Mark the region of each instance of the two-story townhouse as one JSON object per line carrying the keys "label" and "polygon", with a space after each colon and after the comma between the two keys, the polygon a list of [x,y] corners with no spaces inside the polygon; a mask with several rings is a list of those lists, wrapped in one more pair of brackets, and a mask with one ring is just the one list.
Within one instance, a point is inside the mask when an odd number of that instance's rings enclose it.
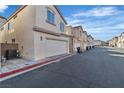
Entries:
{"label": "two-story townhouse", "polygon": [[111,46],[115,47],[115,46],[120,48],[124,48],[124,32],[122,32],[120,36],[112,38],[113,39],[109,40],[109,46]]}
{"label": "two-story townhouse", "polygon": [[93,46],[94,38],[90,35],[88,35],[87,39],[88,37],[88,46],[87,44],[88,48],[92,48]]}
{"label": "two-story townhouse", "polygon": [[[21,6],[15,13],[10,16],[0,29],[1,29],[0,34],[1,35],[0,39],[1,46],[3,43],[3,47],[7,45],[7,44],[12,45],[12,48],[15,48],[19,50],[22,57],[31,60],[39,60],[48,57],[58,55],[65,54],[69,53],[69,37],[66,33],[65,35],[65,26],[67,23],[63,17],[57,6],[48,5],[42,6],[35,6],[29,5],[31,6]],[[5,54],[1,54],[1,56],[5,56]],[[4,51],[6,51],[6,49],[4,49]],[[1,50],[3,50],[3,49],[2,47]]]}
{"label": "two-story townhouse", "polygon": [[69,41],[69,51],[70,53],[74,53],[74,45],[73,38],[74,40],[73,31],[73,27],[71,26],[67,26],[65,27],[66,29],[65,33],[69,36],[70,36]]}
{"label": "two-story townhouse", "polygon": [[80,47],[81,51],[85,51],[87,47],[88,43],[87,40],[87,36],[88,36],[86,31],[83,30],[82,26],[78,26],[74,27],[70,26],[66,26],[66,34],[71,35],[70,40],[70,51],[73,51],[71,53],[77,52],[77,48]]}
{"label": "two-story townhouse", "polygon": [[124,32],[122,32],[121,35],[121,47],[124,48]]}
{"label": "two-story townhouse", "polygon": [[109,41],[109,46],[113,47],[117,47],[118,45],[117,46],[118,42],[118,37],[114,37],[110,40]]}
{"label": "two-story townhouse", "polygon": [[88,36],[86,31],[83,31],[83,44],[84,48],[83,46],[84,51],[86,50],[88,43],[88,39],[87,41],[88,37],[86,36]]}
{"label": "two-story townhouse", "polygon": [[122,35],[118,36],[117,47],[121,48],[122,47],[121,42],[121,36]]}
{"label": "two-story townhouse", "polygon": [[76,52],[78,47],[80,47],[81,51],[82,51],[84,46],[83,45],[83,34],[82,30],[83,32],[82,26],[75,26],[77,27],[73,27],[73,31],[72,29],[74,38],[73,40],[74,46],[74,51]]}

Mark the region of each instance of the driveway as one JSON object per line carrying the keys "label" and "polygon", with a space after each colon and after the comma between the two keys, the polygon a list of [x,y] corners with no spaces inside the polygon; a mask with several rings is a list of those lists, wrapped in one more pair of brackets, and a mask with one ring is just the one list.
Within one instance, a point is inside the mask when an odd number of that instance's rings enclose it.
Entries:
{"label": "driveway", "polygon": [[92,49],[81,54],[78,54],[69,58],[65,59],[60,62],[51,64],[35,70],[18,76],[7,80],[0,83],[0,87],[10,87],[17,88],[15,87],[22,88],[87,88],[102,87],[100,88],[107,87],[124,87],[124,52],[120,51],[120,49],[114,48],[108,48],[100,47],[98,48]]}

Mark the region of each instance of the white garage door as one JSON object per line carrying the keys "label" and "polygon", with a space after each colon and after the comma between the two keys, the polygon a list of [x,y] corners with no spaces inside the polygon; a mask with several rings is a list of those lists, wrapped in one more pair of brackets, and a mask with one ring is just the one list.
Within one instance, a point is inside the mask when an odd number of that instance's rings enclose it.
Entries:
{"label": "white garage door", "polygon": [[74,50],[77,51],[77,47],[80,47],[80,44],[79,43],[75,43],[74,46]]}
{"label": "white garage door", "polygon": [[46,49],[45,47],[46,51],[45,50],[46,57],[48,57],[58,55],[67,53],[67,42],[65,41],[55,40],[51,40],[47,39],[46,42]]}

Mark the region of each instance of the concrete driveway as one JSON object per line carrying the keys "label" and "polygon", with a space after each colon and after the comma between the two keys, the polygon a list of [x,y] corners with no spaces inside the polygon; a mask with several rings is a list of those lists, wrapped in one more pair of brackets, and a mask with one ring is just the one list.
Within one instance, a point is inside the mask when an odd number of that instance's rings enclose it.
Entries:
{"label": "concrete driveway", "polygon": [[74,56],[61,61],[62,62],[55,63],[48,65],[36,70],[29,72],[13,78],[7,80],[0,83],[0,87],[12,87],[17,88],[15,87],[24,88],[67,88],[83,88],[102,87],[100,88],[107,87],[124,87],[124,52],[120,52],[120,49],[112,48],[104,48],[100,47],[102,48],[96,48],[88,51],[81,54],[78,54]]}

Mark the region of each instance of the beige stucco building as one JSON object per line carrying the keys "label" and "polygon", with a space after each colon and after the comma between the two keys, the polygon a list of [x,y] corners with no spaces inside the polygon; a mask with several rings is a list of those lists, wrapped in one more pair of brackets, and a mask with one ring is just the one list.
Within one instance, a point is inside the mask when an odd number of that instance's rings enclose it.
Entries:
{"label": "beige stucco building", "polygon": [[94,38],[90,35],[88,35],[87,40],[88,44],[86,45],[90,48],[92,48],[94,45]]}
{"label": "beige stucco building", "polygon": [[86,31],[83,31],[83,39],[84,49],[85,51],[88,45],[88,35]]}
{"label": "beige stucco building", "polygon": [[110,40],[109,41],[109,46],[112,47],[117,47],[118,39],[118,37],[114,37]]}
{"label": "beige stucco building", "polygon": [[[15,45],[18,47],[15,47],[19,50],[22,57],[31,60],[39,60],[47,57],[64,54],[68,54],[69,52],[69,40],[70,36],[65,33],[65,25],[67,24],[65,20],[59,10],[56,6],[46,6],[48,5],[42,6],[35,6],[29,5],[31,6],[22,6],[11,16],[7,20],[0,29],[0,44],[12,44],[14,47]],[[0,56],[5,56],[5,53],[1,54],[1,51],[0,51]],[[0,50],[3,50],[2,49],[1,47]]]}
{"label": "beige stucco building", "polygon": [[122,32],[120,36],[112,38],[113,39],[109,40],[109,46],[114,47],[124,48],[124,32]]}
{"label": "beige stucco building", "polygon": [[74,27],[70,26],[66,26],[66,34],[70,35],[71,36],[70,39],[70,51],[72,51],[72,53],[77,52],[77,48],[80,47],[81,51],[85,51],[88,43],[87,40],[87,32],[83,30],[82,26],[78,26]]}
{"label": "beige stucco building", "polygon": [[73,27],[73,32],[74,38],[73,43],[74,41],[74,51],[77,51],[77,49],[79,46],[82,52],[84,47],[83,40],[83,28],[80,26],[75,26],[77,27]]}
{"label": "beige stucco building", "polygon": [[119,48],[124,48],[124,31],[123,34],[122,32],[120,36],[118,36],[118,40],[117,45]]}
{"label": "beige stucco building", "polygon": [[73,31],[73,27],[71,26],[66,26],[65,29],[66,29],[65,32],[69,37],[69,51],[70,53],[74,53],[74,41],[73,43],[74,38]]}

